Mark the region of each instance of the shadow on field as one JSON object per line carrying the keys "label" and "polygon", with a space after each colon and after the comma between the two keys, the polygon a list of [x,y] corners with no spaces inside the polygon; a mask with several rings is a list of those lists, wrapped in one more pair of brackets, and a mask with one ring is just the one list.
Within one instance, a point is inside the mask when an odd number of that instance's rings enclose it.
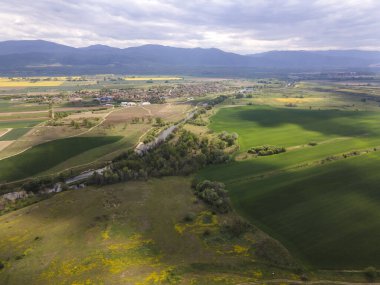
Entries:
{"label": "shadow on field", "polygon": [[379,153],[342,160],[296,171],[286,172],[260,179],[252,179],[256,168],[270,167],[257,160],[231,163],[222,170],[214,168],[208,169],[201,173],[203,178],[223,180],[226,184],[235,208],[240,213],[262,229],[278,239],[294,253],[313,266],[324,269],[362,269],[368,266],[380,267],[380,193],[378,189],[380,178],[377,173],[378,166],[380,162]]}
{"label": "shadow on field", "polygon": [[[239,110],[237,115],[239,119],[247,121],[253,121],[264,127],[276,127],[287,124],[294,124],[299,126],[306,130],[315,131],[325,134],[332,134],[344,136],[356,135],[366,133],[373,133],[373,129],[368,122],[362,122],[359,120],[363,119],[368,120],[368,117],[373,114],[369,113],[350,111],[328,110],[306,110],[294,109],[276,108],[267,108],[260,108]],[[375,118],[372,118],[375,122]]]}

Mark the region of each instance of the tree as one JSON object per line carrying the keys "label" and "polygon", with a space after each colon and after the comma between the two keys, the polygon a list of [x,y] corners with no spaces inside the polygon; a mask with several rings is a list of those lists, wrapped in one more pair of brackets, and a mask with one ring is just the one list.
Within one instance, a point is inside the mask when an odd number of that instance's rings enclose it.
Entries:
{"label": "tree", "polygon": [[162,118],[158,117],[156,119],[155,117],[156,124],[160,126],[164,125],[162,124],[164,123]]}

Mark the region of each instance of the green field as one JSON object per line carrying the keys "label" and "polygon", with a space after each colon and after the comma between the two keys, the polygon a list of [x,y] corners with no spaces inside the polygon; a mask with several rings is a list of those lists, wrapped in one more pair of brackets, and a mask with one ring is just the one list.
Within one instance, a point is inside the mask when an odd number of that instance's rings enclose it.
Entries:
{"label": "green field", "polygon": [[47,110],[49,105],[45,104],[30,103],[18,102],[13,102],[9,100],[1,99],[0,100],[0,113],[7,112],[19,112],[38,111]]}
{"label": "green field", "polygon": [[[376,112],[366,112],[323,110],[302,110],[298,108],[248,107],[223,108],[212,117],[210,127],[217,132],[225,130],[239,133],[240,154],[236,157],[244,158],[225,165],[209,167],[199,173],[199,177],[225,181],[230,191],[231,199],[238,212],[282,242],[297,256],[307,264],[318,268],[351,269],[360,269],[369,265],[380,266],[380,249],[378,242],[380,235],[380,196],[377,190],[380,180],[376,175],[380,159],[380,154],[374,152],[359,157],[344,159],[341,154],[356,150],[362,150],[380,146],[380,114]],[[283,146],[288,149],[287,153],[258,158],[244,157],[244,153],[251,147],[264,144]],[[321,160],[333,155],[342,158],[338,161],[320,165]],[[319,142],[316,146],[307,146],[310,141]]]}
{"label": "green field", "polygon": [[15,140],[19,138],[28,132],[32,128],[15,128],[17,129],[13,129],[4,135],[0,137],[0,141],[6,141]]}
{"label": "green field", "polygon": [[105,145],[114,143],[120,140],[123,137],[117,136],[107,136],[105,137],[76,137],[63,139],[52,141],[35,146],[18,155],[6,159],[0,160],[0,181],[9,181],[21,179],[38,174],[51,168],[75,156]]}
{"label": "green field", "polygon": [[38,124],[44,121],[45,120],[12,120],[8,121],[6,120],[4,121],[0,121],[0,129],[7,128],[23,128],[36,126]]}

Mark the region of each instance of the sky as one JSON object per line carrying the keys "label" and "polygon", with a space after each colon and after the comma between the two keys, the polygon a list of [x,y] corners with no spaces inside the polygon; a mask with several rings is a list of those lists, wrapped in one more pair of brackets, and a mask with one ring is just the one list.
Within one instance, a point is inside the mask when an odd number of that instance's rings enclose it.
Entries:
{"label": "sky", "polygon": [[272,50],[300,50],[353,49],[380,50],[380,0],[234,0],[134,0],[14,0],[0,0],[0,41],[41,39],[77,47],[100,44],[123,48],[148,44],[157,44],[181,47],[219,48],[223,50],[243,54],[247,54]]}

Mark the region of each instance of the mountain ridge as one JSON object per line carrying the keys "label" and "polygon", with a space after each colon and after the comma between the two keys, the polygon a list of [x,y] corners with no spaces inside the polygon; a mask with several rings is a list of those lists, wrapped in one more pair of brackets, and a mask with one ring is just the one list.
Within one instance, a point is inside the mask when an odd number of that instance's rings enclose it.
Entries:
{"label": "mountain ridge", "polygon": [[240,68],[259,71],[264,70],[328,70],[351,69],[369,69],[380,64],[380,51],[348,50],[329,50],[323,51],[319,50],[311,51],[300,50],[296,51],[278,50],[245,55],[227,52],[217,48],[186,48],[149,44],[135,47],[119,48],[99,44],[86,47],[73,47],[43,40],[0,41],[0,73],[4,74],[17,73],[24,74],[49,71],[71,74],[80,72],[92,73],[99,72],[102,68],[108,71],[119,73],[133,69],[134,72],[149,72],[149,68],[159,73],[166,73],[172,70],[185,74],[194,69],[211,68],[216,75],[219,70],[228,68],[235,69]]}

